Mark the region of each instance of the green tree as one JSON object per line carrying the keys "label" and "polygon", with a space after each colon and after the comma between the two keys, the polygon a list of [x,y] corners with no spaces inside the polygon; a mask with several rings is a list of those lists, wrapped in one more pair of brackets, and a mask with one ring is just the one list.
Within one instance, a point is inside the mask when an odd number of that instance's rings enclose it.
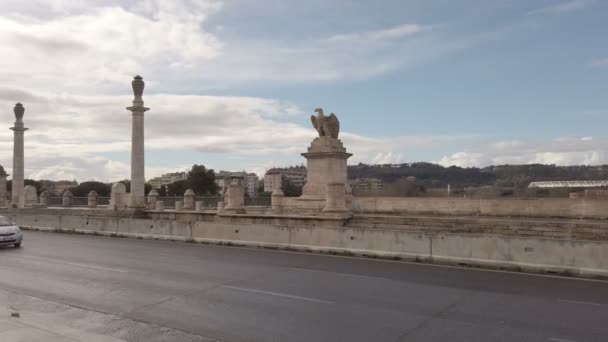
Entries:
{"label": "green tree", "polygon": [[183,196],[185,192],[189,187],[188,181],[184,180],[179,180],[172,183],[167,186],[167,192],[169,196],[174,197],[179,197]]}
{"label": "green tree", "polygon": [[203,165],[198,165],[196,163],[188,173],[187,179],[187,183],[192,190],[198,195],[217,195],[219,188],[215,181],[215,173],[213,169],[208,169]]}
{"label": "green tree", "polygon": [[100,197],[109,197],[111,193],[111,185],[105,183],[94,181],[87,181],[80,184],[74,187],[70,188],[70,190],[74,197],[87,197],[90,191],[95,190]]}
{"label": "green tree", "polygon": [[287,178],[283,177],[282,179],[282,183],[281,188],[283,192],[286,197],[298,197],[302,195],[302,188],[301,186],[297,186],[287,179]]}
{"label": "green tree", "polygon": [[165,186],[166,185],[161,185],[161,186],[158,192],[160,197],[167,197],[167,190]]}
{"label": "green tree", "polygon": [[145,183],[144,187],[145,195],[146,197],[152,189],[152,185],[149,183]]}

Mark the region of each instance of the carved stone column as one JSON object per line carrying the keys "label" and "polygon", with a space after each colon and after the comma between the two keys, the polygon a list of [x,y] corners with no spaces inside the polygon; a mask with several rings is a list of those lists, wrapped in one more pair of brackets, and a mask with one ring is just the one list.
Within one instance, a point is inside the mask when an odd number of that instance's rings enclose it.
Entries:
{"label": "carved stone column", "polygon": [[14,126],[15,127],[9,128],[14,131],[13,167],[12,188],[12,201],[11,206],[21,208],[25,207],[24,188],[24,132],[29,129],[24,127],[23,118],[25,109],[21,103],[17,103],[14,108],[14,112],[16,119]]}
{"label": "carved stone column", "polygon": [[135,76],[132,82],[132,86],[134,95],[133,105],[126,109],[132,112],[132,135],[131,158],[131,167],[130,200],[129,206],[133,208],[141,208],[145,207],[145,177],[144,142],[144,113],[150,109],[145,107],[142,97],[145,84],[141,76]]}

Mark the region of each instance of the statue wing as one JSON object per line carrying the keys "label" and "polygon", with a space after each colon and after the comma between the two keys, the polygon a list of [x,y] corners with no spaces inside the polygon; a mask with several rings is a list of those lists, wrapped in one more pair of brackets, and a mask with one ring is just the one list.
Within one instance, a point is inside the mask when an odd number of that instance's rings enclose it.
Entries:
{"label": "statue wing", "polygon": [[317,117],[313,115],[312,114],[311,119],[312,123],[314,128],[318,130],[319,125],[318,122]]}
{"label": "statue wing", "polygon": [[331,137],[337,139],[339,135],[340,128],[340,124],[338,119],[336,115],[334,113],[330,113],[332,114],[328,117],[327,117],[326,121],[329,127]]}

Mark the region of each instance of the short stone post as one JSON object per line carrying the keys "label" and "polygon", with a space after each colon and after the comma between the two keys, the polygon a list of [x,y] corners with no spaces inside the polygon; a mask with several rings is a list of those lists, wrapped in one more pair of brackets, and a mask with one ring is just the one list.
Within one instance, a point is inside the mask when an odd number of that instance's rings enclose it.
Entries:
{"label": "short stone post", "polygon": [[87,204],[89,208],[96,208],[98,204],[98,199],[99,195],[98,194],[95,190],[91,190],[88,195],[87,198],[88,199]]}
{"label": "short stone post", "polygon": [[226,205],[223,211],[225,212],[238,213],[245,213],[244,206],[244,190],[241,184],[237,183],[233,183],[228,186],[226,195],[227,199]]}
{"label": "short stone post", "polygon": [[195,194],[193,190],[188,188],[184,194],[183,205],[183,210],[194,210],[195,208]]}
{"label": "short stone post", "polygon": [[157,190],[154,189],[150,191],[147,198],[148,200],[148,208],[151,210],[155,210],[156,208],[157,203],[159,196],[159,192],[158,194]]}
{"label": "short stone post", "polygon": [[108,208],[111,210],[121,210],[125,209],[126,205],[125,201],[126,193],[126,186],[123,182],[119,182],[112,185],[111,191],[111,195],[110,204]]}
{"label": "short stone post", "polygon": [[218,209],[217,207],[218,213],[219,213],[223,212],[225,207],[225,201],[222,200],[218,201],[218,205],[217,203]]}
{"label": "short stone post", "polygon": [[325,206],[323,210],[325,212],[345,212],[347,211],[345,203],[345,187],[344,183],[328,183],[326,187],[326,201]]}
{"label": "short stone post", "polygon": [[273,215],[279,215],[283,212],[283,208],[284,194],[281,188],[279,186],[278,188],[274,190],[271,196],[271,210]]}
{"label": "short stone post", "polygon": [[63,194],[62,203],[64,208],[65,207],[71,207],[72,205],[72,200],[73,196],[71,192],[68,190],[66,190]]}
{"label": "short stone post", "polygon": [[196,212],[200,212],[204,210],[204,202],[202,201],[196,201],[195,204],[195,210]]}
{"label": "short stone post", "polygon": [[25,206],[30,207],[36,205],[38,202],[37,190],[35,186],[30,185],[26,185],[24,189],[24,204]]}
{"label": "short stone post", "polygon": [[39,198],[39,202],[41,206],[48,206],[48,202],[49,194],[46,190],[41,193]]}
{"label": "short stone post", "polygon": [[175,210],[179,211],[182,210],[183,210],[183,201],[176,201],[175,204]]}
{"label": "short stone post", "polygon": [[156,203],[155,210],[158,211],[164,211],[165,208],[164,201],[156,201]]}

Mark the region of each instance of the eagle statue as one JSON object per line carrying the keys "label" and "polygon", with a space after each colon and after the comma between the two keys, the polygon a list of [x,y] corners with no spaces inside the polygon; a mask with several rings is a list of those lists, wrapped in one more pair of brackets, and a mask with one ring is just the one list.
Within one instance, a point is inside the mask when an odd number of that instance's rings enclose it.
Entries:
{"label": "eagle statue", "polygon": [[337,139],[339,135],[340,125],[339,121],[336,115],[332,112],[329,116],[325,116],[322,108],[318,108],[314,110],[317,114],[317,116],[313,115],[312,114],[311,119],[313,126],[318,132],[320,137],[329,137]]}

